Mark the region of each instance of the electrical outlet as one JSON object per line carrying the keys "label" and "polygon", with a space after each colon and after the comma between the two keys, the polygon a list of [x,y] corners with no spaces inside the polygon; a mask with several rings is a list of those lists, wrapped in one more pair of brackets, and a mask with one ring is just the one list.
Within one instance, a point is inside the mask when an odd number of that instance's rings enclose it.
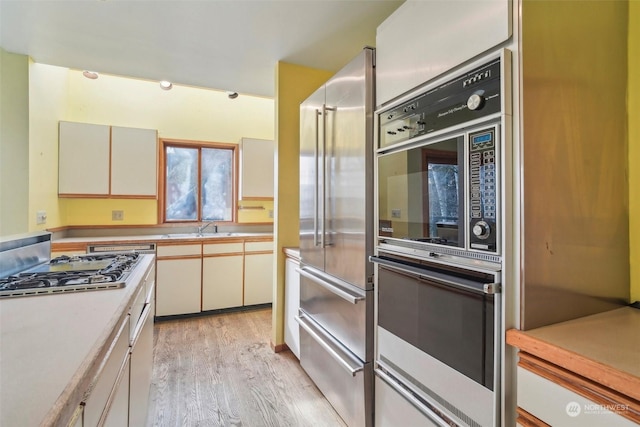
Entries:
{"label": "electrical outlet", "polygon": [[115,221],[122,221],[124,218],[124,211],[122,210],[113,210],[112,213],[112,220]]}
{"label": "electrical outlet", "polygon": [[401,218],[401,210],[399,209],[392,209],[391,212],[391,217],[394,218]]}
{"label": "electrical outlet", "polygon": [[37,211],[36,214],[36,224],[40,225],[41,224],[46,224],[46,222],[47,216],[46,211]]}
{"label": "electrical outlet", "polygon": [[274,212],[273,210],[269,210],[268,213],[268,217],[272,219],[273,217],[274,219]]}

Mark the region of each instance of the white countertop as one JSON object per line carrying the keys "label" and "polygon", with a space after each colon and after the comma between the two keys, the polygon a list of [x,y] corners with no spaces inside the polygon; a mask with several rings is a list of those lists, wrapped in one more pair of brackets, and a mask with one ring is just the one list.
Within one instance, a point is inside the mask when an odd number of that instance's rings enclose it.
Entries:
{"label": "white countertop", "polygon": [[[53,420],[65,404],[77,405],[81,401],[67,402],[70,398],[74,400],[87,390],[80,390],[83,378],[95,371],[97,362],[105,350],[110,335],[126,314],[136,289],[134,285],[116,289],[14,298],[0,300],[0,426],[17,426],[24,427],[40,425],[44,419]],[[148,266],[153,262],[153,255],[145,255],[129,277],[127,283],[141,283]]]}

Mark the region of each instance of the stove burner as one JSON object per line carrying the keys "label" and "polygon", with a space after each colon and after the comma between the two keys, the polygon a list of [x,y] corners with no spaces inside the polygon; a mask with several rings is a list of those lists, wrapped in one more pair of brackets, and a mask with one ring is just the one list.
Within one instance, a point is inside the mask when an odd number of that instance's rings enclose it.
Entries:
{"label": "stove burner", "polygon": [[[52,267],[52,271],[28,272],[24,272],[13,275],[0,280],[0,298],[34,295],[59,292],[68,292],[101,289],[113,289],[125,286],[124,281],[139,259],[139,253],[132,252],[124,254],[107,254],[72,256],[60,256],[50,261],[48,265]],[[53,271],[63,265],[70,268],[62,271]],[[96,265],[104,268],[95,268]]]}

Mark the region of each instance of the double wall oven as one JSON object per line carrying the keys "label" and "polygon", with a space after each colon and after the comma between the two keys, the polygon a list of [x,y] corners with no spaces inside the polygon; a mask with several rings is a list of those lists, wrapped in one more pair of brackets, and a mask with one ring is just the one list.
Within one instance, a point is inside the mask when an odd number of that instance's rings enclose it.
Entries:
{"label": "double wall oven", "polygon": [[[509,115],[509,53],[504,51],[453,72],[376,112],[377,140],[376,159],[377,230],[375,255],[370,258],[376,264],[375,341],[376,426],[418,423],[435,425],[495,426],[500,424],[500,350],[502,342],[502,276],[504,159]],[[385,402],[398,400],[394,410]]]}

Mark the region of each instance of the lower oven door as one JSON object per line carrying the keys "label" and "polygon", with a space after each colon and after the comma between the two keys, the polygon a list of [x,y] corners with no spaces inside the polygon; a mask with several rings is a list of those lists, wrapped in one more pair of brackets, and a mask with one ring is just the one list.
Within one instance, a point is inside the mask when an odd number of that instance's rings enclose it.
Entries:
{"label": "lower oven door", "polygon": [[396,381],[386,373],[379,369],[375,369],[375,427],[421,426],[428,427],[434,426],[437,427],[450,427],[450,424],[445,420],[427,403]]}
{"label": "lower oven door", "polygon": [[479,272],[388,254],[382,254],[371,259],[378,264],[377,327],[377,341],[376,364],[425,399],[462,424],[484,426],[499,424],[499,366],[500,324],[499,273]]}
{"label": "lower oven door", "polygon": [[312,319],[307,316],[301,311],[296,320],[300,326],[300,364],[349,427],[372,426],[373,411],[372,404],[372,393],[373,389],[372,378],[372,363],[364,363],[353,354]]}

